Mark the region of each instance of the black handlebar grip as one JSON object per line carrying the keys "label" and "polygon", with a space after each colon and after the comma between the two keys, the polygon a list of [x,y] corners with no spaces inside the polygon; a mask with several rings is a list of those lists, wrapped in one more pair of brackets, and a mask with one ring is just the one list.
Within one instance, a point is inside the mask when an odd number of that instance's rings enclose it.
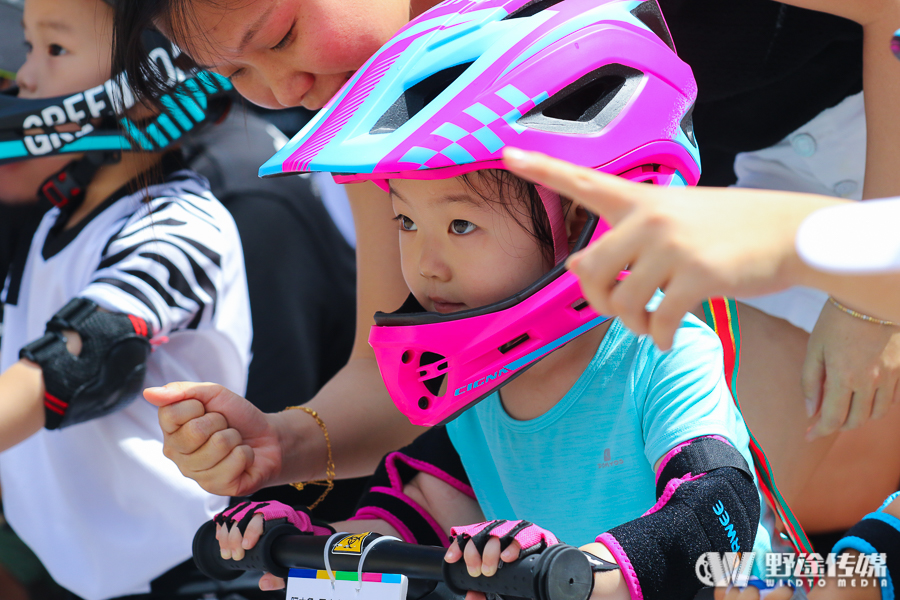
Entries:
{"label": "black handlebar grip", "polygon": [[463,594],[468,590],[539,600],[588,600],[593,586],[593,576],[589,561],[582,551],[569,545],[561,544],[549,547],[540,554],[534,554],[513,563],[503,563],[492,577],[473,577],[469,575],[463,560],[453,563],[444,563],[444,580],[453,592]]}
{"label": "black handlebar grip", "polygon": [[216,527],[214,521],[209,521],[198,529],[193,541],[193,555],[195,564],[202,573],[210,578],[225,581],[237,578],[245,571],[266,571],[283,578],[288,576],[289,569],[273,561],[271,548],[273,543],[281,537],[298,533],[298,529],[291,524],[283,523],[271,528],[263,534],[254,548],[245,551],[245,557],[238,561],[221,558],[218,542],[215,537]]}

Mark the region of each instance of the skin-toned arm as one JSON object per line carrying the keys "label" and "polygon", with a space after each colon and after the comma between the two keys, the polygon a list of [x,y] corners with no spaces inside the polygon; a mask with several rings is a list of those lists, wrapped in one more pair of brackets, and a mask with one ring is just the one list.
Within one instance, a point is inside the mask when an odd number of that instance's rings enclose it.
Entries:
{"label": "skin-toned arm", "polygon": [[[318,412],[329,429],[337,472],[341,478],[371,474],[383,454],[408,444],[425,430],[412,424],[398,411],[389,397],[382,381],[368,337],[375,312],[397,310],[409,294],[400,270],[398,232],[388,195],[370,182],[346,186],[354,218],[357,244],[357,293],[356,336],[349,363],[306,405]],[[324,441],[316,423],[307,417],[304,421],[305,431],[295,436],[295,445],[285,455],[292,461],[306,462],[307,453],[318,450],[320,458],[300,480],[321,478],[324,474]]]}
{"label": "skin-toned arm", "polygon": [[[212,493],[224,495],[245,495],[265,486],[325,478],[326,446],[322,432],[314,419],[302,411],[287,411],[267,416],[241,397],[213,384],[178,383],[146,390],[145,397],[160,408],[159,417],[164,433],[164,451],[184,473]],[[392,311],[400,306],[408,293],[400,271],[398,236],[388,196],[371,183],[347,186],[355,222],[357,241],[357,334],[349,363],[305,406],[317,411],[329,431],[337,477],[344,478],[371,474],[383,454],[410,443],[423,429],[413,425],[394,407],[384,387],[367,337],[377,310]]]}
{"label": "skin-toned arm", "polygon": [[900,64],[890,51],[890,41],[893,34],[900,26],[900,4],[894,0],[859,0],[852,2],[840,0],[785,0],[787,4],[828,13],[852,20],[862,25],[864,34],[863,47],[863,81],[867,127],[867,144],[864,198],[890,197],[900,195],[900,174],[896,167],[896,157],[900,155],[900,115],[896,109],[896,99],[900,93]]}
{"label": "skin-toned arm", "polygon": [[[816,418],[807,435],[808,439],[858,427],[870,419],[883,417],[892,403],[900,400],[900,328],[873,326],[826,304],[811,334],[802,370],[803,391],[809,415]],[[900,66],[890,49],[890,39],[900,23],[900,4],[893,0],[863,0],[859,2],[841,2],[837,0],[787,0],[790,4],[834,14],[858,22],[863,28],[863,83],[867,130],[866,165],[863,198],[890,197],[900,195],[900,173],[896,168],[896,158],[900,152],[900,117],[895,108],[897,95],[900,91]]]}
{"label": "skin-toned arm", "polygon": [[[808,434],[809,439],[860,426],[869,419],[882,417],[900,397],[897,387],[900,376],[900,328],[874,326],[848,315],[831,305],[825,305],[811,335],[802,375],[803,387],[810,414],[818,415]],[[802,0],[817,8],[820,2],[824,9],[859,22],[863,27],[863,76],[867,129],[867,145],[864,199],[900,195],[900,175],[896,168],[896,157],[900,151],[900,117],[895,109],[895,99],[900,91],[900,63],[891,52],[889,41],[900,23],[900,4],[887,0],[866,0],[862,2],[834,4],[833,0]]]}
{"label": "skin-toned arm", "polygon": [[[0,376],[0,451],[5,450],[23,441],[45,426],[45,418],[43,400],[45,391],[42,373],[40,366],[22,358]],[[77,357],[81,351],[81,340],[79,335],[73,331],[65,331],[67,350]]]}
{"label": "skin-toned arm", "polygon": [[30,361],[20,360],[0,375],[0,451],[5,450],[23,441],[41,429],[45,421],[43,402],[44,385],[40,367]]}
{"label": "skin-toned arm", "polygon": [[[650,334],[662,349],[669,348],[681,317],[709,296],[749,296],[773,292],[794,285],[806,285],[827,291],[855,309],[890,320],[900,320],[900,274],[847,276],[817,271],[799,259],[794,245],[798,227],[811,212],[846,202],[835,198],[788,192],[740,189],[690,188],[669,189],[637,184],[535,153],[507,150],[503,157],[509,169],[521,177],[547,185],[605,218],[614,228],[589,248],[572,256],[567,265],[579,277],[587,300],[601,313],[620,316],[627,327],[640,334]],[[643,308],[657,288],[664,288],[666,296],[655,313],[647,313]],[[632,273],[619,283],[617,276],[627,265]]]}

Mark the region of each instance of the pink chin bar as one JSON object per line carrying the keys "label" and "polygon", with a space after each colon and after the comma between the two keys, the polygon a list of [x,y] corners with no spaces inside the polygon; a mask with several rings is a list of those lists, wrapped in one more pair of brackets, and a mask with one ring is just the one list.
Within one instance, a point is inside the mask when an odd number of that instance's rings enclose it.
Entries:
{"label": "pink chin bar", "polygon": [[[403,324],[389,324],[394,315],[376,315],[376,325],[371,328],[369,337],[383,380],[394,403],[414,425],[431,426],[448,422],[523,372],[534,363],[573,339],[609,319],[596,313],[585,301],[578,278],[559,264],[539,281],[519,294],[490,306],[446,315],[423,313],[404,315]],[[619,175],[634,181],[668,185],[676,174],[675,168],[653,164],[635,165]],[[598,219],[588,241],[580,243],[579,247],[590,245],[610,229],[605,221]],[[697,181],[689,171],[682,173],[690,186]]]}

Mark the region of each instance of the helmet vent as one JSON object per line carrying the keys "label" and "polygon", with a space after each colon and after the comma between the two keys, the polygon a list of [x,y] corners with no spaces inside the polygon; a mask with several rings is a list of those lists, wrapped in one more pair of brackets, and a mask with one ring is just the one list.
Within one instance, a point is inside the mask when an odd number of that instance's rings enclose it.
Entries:
{"label": "helmet vent", "polygon": [[692,117],[693,110],[695,105],[692,104],[680,123],[681,128],[692,145],[696,148],[697,144],[695,138]]}
{"label": "helmet vent", "polygon": [[519,124],[535,129],[553,132],[578,134],[597,133],[607,126],[624,108],[638,87],[643,74],[638,70],[618,64],[612,64],[600,68],[582,77],[577,81],[563,89],[532,109],[518,120]]}
{"label": "helmet vent", "polygon": [[575,311],[579,312],[588,306],[588,302],[584,298],[580,298],[580,299],[573,303],[571,306]]}
{"label": "helmet vent", "polygon": [[[437,376],[422,382],[431,394],[439,397],[446,388],[446,373],[442,373]],[[425,351],[422,355],[419,363],[421,367],[445,360],[445,357],[436,353]],[[437,367],[441,370],[446,370],[446,363]],[[427,373],[424,371],[420,371],[420,376],[423,376]]]}
{"label": "helmet vent", "polygon": [[563,1],[564,0],[531,0],[501,20],[507,20],[532,16]]}
{"label": "helmet vent", "polygon": [[394,132],[427,106],[445,90],[453,84],[473,62],[466,62],[434,73],[405,90],[378,120],[369,132],[371,134],[382,134]]}
{"label": "helmet vent", "polygon": [[675,47],[669,31],[661,12],[660,8],[656,0],[646,0],[631,11],[631,14],[641,21],[646,26],[675,52]]}
{"label": "helmet vent", "polygon": [[499,351],[504,354],[508,352],[531,338],[527,333],[525,333],[498,348]]}

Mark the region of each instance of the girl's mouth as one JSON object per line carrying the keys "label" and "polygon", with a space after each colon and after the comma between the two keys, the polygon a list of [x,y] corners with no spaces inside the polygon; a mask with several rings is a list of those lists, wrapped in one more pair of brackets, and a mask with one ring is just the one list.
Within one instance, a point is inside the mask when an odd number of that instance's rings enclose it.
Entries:
{"label": "girl's mouth", "polygon": [[440,313],[444,314],[461,311],[467,307],[464,303],[451,302],[438,298],[429,298],[432,302],[434,311]]}

